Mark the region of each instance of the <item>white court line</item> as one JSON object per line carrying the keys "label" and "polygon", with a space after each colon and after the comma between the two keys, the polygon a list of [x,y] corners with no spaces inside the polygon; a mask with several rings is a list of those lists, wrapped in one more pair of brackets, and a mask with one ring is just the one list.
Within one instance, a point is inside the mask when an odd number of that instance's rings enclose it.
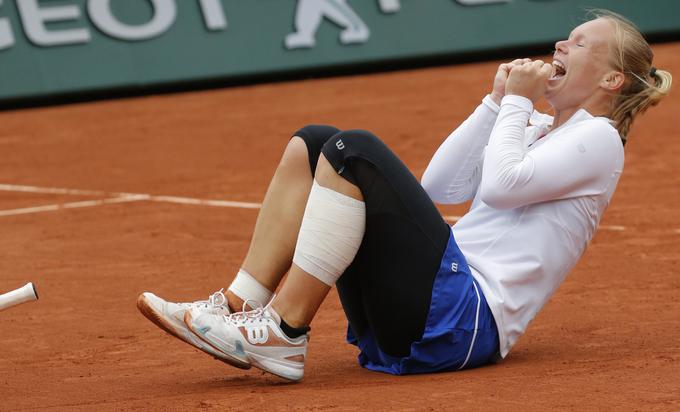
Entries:
{"label": "white court line", "polygon": [[625,226],[617,225],[601,225],[600,224],[599,229],[613,231],[624,231],[626,230]]}
{"label": "white court line", "polygon": [[0,191],[54,194],[79,195],[86,196],[105,196],[110,198],[102,200],[91,200],[62,204],[58,204],[0,211],[0,217],[24,214],[46,212],[74,208],[90,207],[113,203],[121,203],[141,201],[151,201],[155,202],[216,207],[224,207],[250,209],[257,209],[261,208],[261,203],[245,202],[222,200],[192,198],[186,197],[156,195],[133,193],[109,193],[102,191],[61,188],[52,188],[23,185],[0,184]]}
{"label": "white court line", "polygon": [[191,198],[171,196],[152,196],[147,200],[158,202],[174,203],[179,204],[200,205],[220,207],[244,208],[249,209],[259,209],[262,205],[259,203],[241,202],[221,200],[212,200]]}
{"label": "white court line", "polygon": [[[0,217],[5,216],[52,211],[63,209],[89,207],[115,203],[124,203],[140,201],[148,201],[179,204],[250,209],[261,209],[261,203],[243,202],[223,200],[217,200],[172,196],[129,193],[109,193],[101,191],[59,188],[51,188],[22,185],[0,184],[0,191],[56,194],[98,196],[106,196],[111,198],[100,200],[92,200],[77,202],[17,209],[0,211]],[[626,231],[625,226],[617,225],[601,225],[598,229],[613,231]],[[445,220],[454,223],[461,219],[461,216],[444,216]],[[680,229],[676,230],[680,234]]]}
{"label": "white court line", "polygon": [[58,194],[74,195],[93,196],[102,196],[106,195],[106,192],[100,191],[84,190],[60,188],[50,188],[31,186],[4,184],[0,184],[0,191],[20,192],[35,193]]}
{"label": "white court line", "polygon": [[91,207],[107,204],[122,203],[141,201],[148,200],[149,196],[147,195],[135,195],[131,196],[122,196],[98,200],[92,200],[49,205],[40,206],[7,210],[0,211],[0,217],[44,212],[55,211],[63,209],[69,209]]}

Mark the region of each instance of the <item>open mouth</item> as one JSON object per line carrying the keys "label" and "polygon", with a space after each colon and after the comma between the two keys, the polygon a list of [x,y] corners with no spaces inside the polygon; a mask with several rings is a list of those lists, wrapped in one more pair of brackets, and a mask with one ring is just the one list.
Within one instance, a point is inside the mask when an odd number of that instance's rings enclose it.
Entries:
{"label": "open mouth", "polygon": [[554,80],[559,79],[565,76],[566,74],[566,68],[564,64],[558,60],[554,60],[552,63],[553,68],[553,72],[551,77],[550,80]]}

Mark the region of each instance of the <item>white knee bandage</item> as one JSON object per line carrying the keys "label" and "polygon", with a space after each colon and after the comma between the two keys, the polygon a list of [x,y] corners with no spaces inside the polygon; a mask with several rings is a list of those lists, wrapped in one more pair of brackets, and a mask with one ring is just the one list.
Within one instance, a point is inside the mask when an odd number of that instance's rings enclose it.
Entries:
{"label": "white knee bandage", "polygon": [[321,186],[314,180],[305,211],[299,234],[293,261],[297,266],[326,284],[332,286],[353,260],[361,244],[364,235],[366,218],[365,203],[327,188]]}
{"label": "white knee bandage", "polygon": [[230,291],[240,298],[245,301],[249,300],[253,300],[259,303],[263,306],[267,305],[272,296],[273,293],[266,288],[247,272],[241,268],[232,283],[228,289]]}

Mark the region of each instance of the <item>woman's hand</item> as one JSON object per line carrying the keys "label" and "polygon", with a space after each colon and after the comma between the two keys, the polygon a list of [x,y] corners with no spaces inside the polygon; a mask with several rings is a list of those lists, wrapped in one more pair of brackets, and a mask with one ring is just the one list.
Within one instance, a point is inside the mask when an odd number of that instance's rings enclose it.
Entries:
{"label": "woman's hand", "polygon": [[493,82],[493,88],[492,92],[490,96],[495,103],[500,105],[501,101],[504,96],[506,92],[506,83],[510,72],[513,67],[527,63],[531,62],[531,59],[527,58],[522,59],[517,59],[512,61],[508,63],[504,63],[499,66]]}
{"label": "woman's hand", "polygon": [[535,61],[516,65],[510,70],[505,87],[505,93],[508,94],[523,96],[529,99],[534,103],[543,96],[547,87],[547,82],[552,73],[552,65],[539,60]]}

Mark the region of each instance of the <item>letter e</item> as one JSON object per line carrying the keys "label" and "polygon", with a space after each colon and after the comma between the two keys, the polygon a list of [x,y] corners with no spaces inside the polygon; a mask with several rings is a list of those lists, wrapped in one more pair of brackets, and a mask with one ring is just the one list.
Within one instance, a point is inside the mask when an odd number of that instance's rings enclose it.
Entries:
{"label": "letter e", "polygon": [[80,18],[80,9],[75,5],[69,5],[45,7],[41,7],[38,0],[17,0],[17,4],[24,29],[29,40],[33,43],[39,46],[55,46],[71,44],[86,43],[90,40],[90,32],[85,28],[48,31],[45,23],[52,22],[74,20]]}

